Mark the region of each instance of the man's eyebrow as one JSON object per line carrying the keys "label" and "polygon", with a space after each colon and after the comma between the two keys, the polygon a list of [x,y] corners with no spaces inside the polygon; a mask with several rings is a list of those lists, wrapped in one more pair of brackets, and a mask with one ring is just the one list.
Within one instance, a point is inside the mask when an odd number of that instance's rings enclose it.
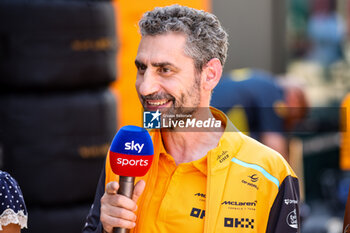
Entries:
{"label": "man's eyebrow", "polygon": [[169,62],[158,62],[156,63],[151,63],[152,66],[157,67],[172,66],[176,67],[175,66],[175,65]]}
{"label": "man's eyebrow", "polygon": [[143,66],[141,65],[146,65],[140,61],[136,59],[135,61],[135,65],[138,67]]}
{"label": "man's eyebrow", "polygon": [[[173,63],[167,62],[155,62],[150,64],[154,67],[160,67],[171,66],[176,68],[177,70],[177,68]],[[136,67],[145,66],[147,65],[145,64],[139,60],[136,59],[135,62]]]}

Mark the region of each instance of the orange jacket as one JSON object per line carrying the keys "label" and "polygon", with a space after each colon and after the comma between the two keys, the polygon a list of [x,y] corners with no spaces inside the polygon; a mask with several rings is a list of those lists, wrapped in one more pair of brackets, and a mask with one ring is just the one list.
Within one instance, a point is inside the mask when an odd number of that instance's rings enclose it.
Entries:
{"label": "orange jacket", "polygon": [[[225,115],[216,109],[211,109],[215,118],[224,121],[226,125],[226,129],[216,148],[210,150],[204,158],[186,164],[174,165],[171,156],[167,154],[163,146],[160,131],[151,132],[155,151],[154,160],[151,168],[146,176],[141,178],[146,181],[146,188],[138,202],[137,220],[135,228],[130,232],[137,233],[160,232],[164,233],[187,232],[223,233],[228,232],[276,232],[291,233],[299,232],[299,190],[297,178],[290,167],[280,154],[237,131],[233,125],[228,121]],[[111,170],[107,157],[105,173],[105,184],[118,179]],[[93,222],[88,217],[87,226]],[[170,168],[170,172],[166,173]]]}

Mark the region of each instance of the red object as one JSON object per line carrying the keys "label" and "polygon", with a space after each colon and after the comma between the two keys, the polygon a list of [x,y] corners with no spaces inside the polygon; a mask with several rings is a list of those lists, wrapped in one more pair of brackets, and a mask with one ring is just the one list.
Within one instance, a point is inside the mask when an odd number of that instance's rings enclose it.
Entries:
{"label": "red object", "polygon": [[153,155],[132,155],[122,154],[110,151],[110,164],[113,172],[118,175],[121,176],[137,177],[144,176],[148,171],[152,163],[153,159]]}

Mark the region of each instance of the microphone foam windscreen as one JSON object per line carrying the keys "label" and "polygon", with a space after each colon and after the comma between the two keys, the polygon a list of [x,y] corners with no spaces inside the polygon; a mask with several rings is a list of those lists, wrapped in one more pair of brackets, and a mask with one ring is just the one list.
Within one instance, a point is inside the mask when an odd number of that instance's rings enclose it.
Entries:
{"label": "microphone foam windscreen", "polygon": [[143,176],[147,173],[152,163],[154,152],[153,143],[151,138],[147,130],[143,128],[136,126],[129,125],[123,127],[118,131],[113,140],[111,145],[109,154],[111,167],[113,172],[118,175],[123,176],[133,176],[131,177]]}

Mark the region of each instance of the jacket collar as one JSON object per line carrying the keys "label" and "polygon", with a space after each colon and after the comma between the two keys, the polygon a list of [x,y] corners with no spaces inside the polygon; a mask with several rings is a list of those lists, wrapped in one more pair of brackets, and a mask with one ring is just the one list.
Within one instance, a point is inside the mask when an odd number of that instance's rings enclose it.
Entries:
{"label": "jacket collar", "polygon": [[209,159],[208,160],[208,169],[211,169],[212,174],[225,168],[228,166],[232,158],[236,156],[242,145],[243,141],[241,133],[231,122],[225,114],[215,108],[211,108],[212,113],[216,119],[221,120],[225,126],[225,130],[218,143],[217,147],[209,151],[207,155]]}

